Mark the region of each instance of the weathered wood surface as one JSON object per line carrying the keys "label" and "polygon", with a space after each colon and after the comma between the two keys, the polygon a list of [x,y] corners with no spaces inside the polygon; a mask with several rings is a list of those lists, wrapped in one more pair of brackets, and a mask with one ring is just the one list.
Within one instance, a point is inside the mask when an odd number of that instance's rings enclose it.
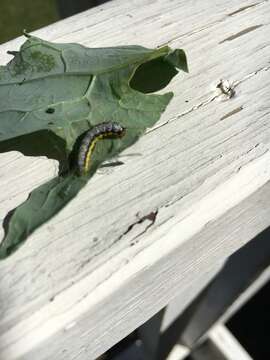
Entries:
{"label": "weathered wood surface", "polygon": [[[168,43],[173,47],[183,47],[187,52],[190,68],[190,75],[179,74],[170,87],[175,93],[175,97],[159,123],[124,154],[137,155],[122,158],[125,164],[109,174],[97,174],[75,200],[51,221],[38,230],[18,253],[0,264],[0,358],[5,360],[20,359],[89,359],[93,359],[152,316],[180,292],[192,297],[192,284],[195,279],[204,278],[205,273],[269,225],[270,167],[270,134],[269,115],[270,92],[269,35],[270,5],[268,1],[232,0],[228,3],[223,1],[136,0],[130,1],[117,0],[37,31],[37,36],[60,42],[78,42],[93,47],[135,43],[150,47]],[[27,197],[29,191],[56,173],[56,164],[45,159],[26,158],[16,153],[0,154],[0,218]],[[213,85],[221,78],[235,82],[235,96],[225,101],[218,101],[225,97],[213,92]],[[15,48],[23,41],[19,38],[0,47],[2,64],[10,58],[4,52]]]}

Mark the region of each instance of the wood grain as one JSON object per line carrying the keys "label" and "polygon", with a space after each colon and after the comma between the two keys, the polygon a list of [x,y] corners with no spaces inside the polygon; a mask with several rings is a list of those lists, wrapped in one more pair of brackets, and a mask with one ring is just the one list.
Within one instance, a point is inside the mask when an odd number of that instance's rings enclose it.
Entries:
{"label": "wood grain", "polygon": [[[270,171],[270,144],[269,107],[270,100],[269,43],[269,18],[270,4],[266,1],[232,0],[228,3],[220,0],[212,2],[165,0],[116,0],[40,30],[34,34],[46,39],[61,42],[78,42],[92,47],[137,44],[153,47],[168,43],[173,47],[183,47],[188,53],[190,75],[179,74],[168,88],[174,91],[175,97],[159,123],[120,157],[125,164],[109,173],[98,173],[75,200],[58,215],[32,235],[24,247],[13,256],[0,264],[0,357],[6,360],[21,359],[94,359],[115,343],[153,315],[177,295],[188,293],[192,299],[192,283],[269,225],[270,207],[268,203]],[[56,173],[56,163],[40,158],[27,158],[15,152],[0,155],[0,218],[27,197],[29,191]],[[214,87],[220,79],[231,80],[236,95],[228,99]],[[9,49],[15,50],[24,39],[19,38],[0,47],[2,64],[10,58],[3,53]]]}

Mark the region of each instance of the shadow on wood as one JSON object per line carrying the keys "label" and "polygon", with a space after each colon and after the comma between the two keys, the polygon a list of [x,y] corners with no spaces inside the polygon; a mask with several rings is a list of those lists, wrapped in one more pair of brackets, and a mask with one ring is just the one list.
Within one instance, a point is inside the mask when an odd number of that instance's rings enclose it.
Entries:
{"label": "shadow on wood", "polygon": [[106,2],[110,0],[76,0],[78,1],[72,0],[58,0],[57,2],[59,14],[61,18],[65,18],[67,17],[86,10],[95,6],[101,5],[101,4]]}
{"label": "shadow on wood", "polygon": [[[262,273],[269,265],[270,253],[270,228],[268,228],[235,253],[228,259],[223,268],[214,279],[202,292],[185,311],[162,335],[159,343],[158,360],[164,360],[168,354],[169,350],[178,342],[192,349],[197,343],[216,322],[223,318],[225,320],[237,309],[233,305],[239,297],[244,294],[251,285]],[[249,300],[247,296],[242,302]]]}

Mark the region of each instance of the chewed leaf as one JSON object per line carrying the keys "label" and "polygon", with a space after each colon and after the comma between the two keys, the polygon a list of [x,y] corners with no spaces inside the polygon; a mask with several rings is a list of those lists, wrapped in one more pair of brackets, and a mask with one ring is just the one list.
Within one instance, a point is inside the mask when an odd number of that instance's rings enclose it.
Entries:
{"label": "chewed leaf", "polygon": [[[60,172],[59,176],[34,190],[26,201],[15,210],[6,225],[6,235],[0,246],[0,258],[4,258],[16,250],[36,228],[56,214],[79,192],[103,161],[116,155],[136,141],[147,129],[155,124],[173,96],[170,92],[160,95],[150,93],[164,88],[177,73],[177,69],[187,71],[187,64],[184,50],[172,50],[167,46],[156,49],[149,49],[139,46],[123,46],[107,48],[88,48],[78,44],[56,44],[28,35],[28,38],[19,51],[10,51],[14,58],[5,66],[0,66],[0,151],[20,150],[25,155],[38,156],[43,155],[60,161]],[[93,153],[91,170],[87,176],[82,178],[75,172],[78,144],[83,134],[96,125],[108,121],[117,122],[127,130],[122,139],[112,139],[100,142]]]}

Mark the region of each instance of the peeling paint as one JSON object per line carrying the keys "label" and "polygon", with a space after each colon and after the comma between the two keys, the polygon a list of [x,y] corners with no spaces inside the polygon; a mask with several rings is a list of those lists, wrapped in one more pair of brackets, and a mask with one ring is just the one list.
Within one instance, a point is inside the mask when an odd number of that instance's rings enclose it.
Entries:
{"label": "peeling paint", "polygon": [[[156,211],[153,211],[139,219],[135,222],[130,225],[129,226],[125,232],[118,238],[118,241],[124,236],[130,232],[134,227],[135,226],[142,223],[147,220],[150,221],[150,222],[140,234],[136,236],[133,240],[144,233],[155,223],[158,212],[158,210],[154,210]],[[134,244],[134,242],[132,242],[131,245],[132,247]]]}

